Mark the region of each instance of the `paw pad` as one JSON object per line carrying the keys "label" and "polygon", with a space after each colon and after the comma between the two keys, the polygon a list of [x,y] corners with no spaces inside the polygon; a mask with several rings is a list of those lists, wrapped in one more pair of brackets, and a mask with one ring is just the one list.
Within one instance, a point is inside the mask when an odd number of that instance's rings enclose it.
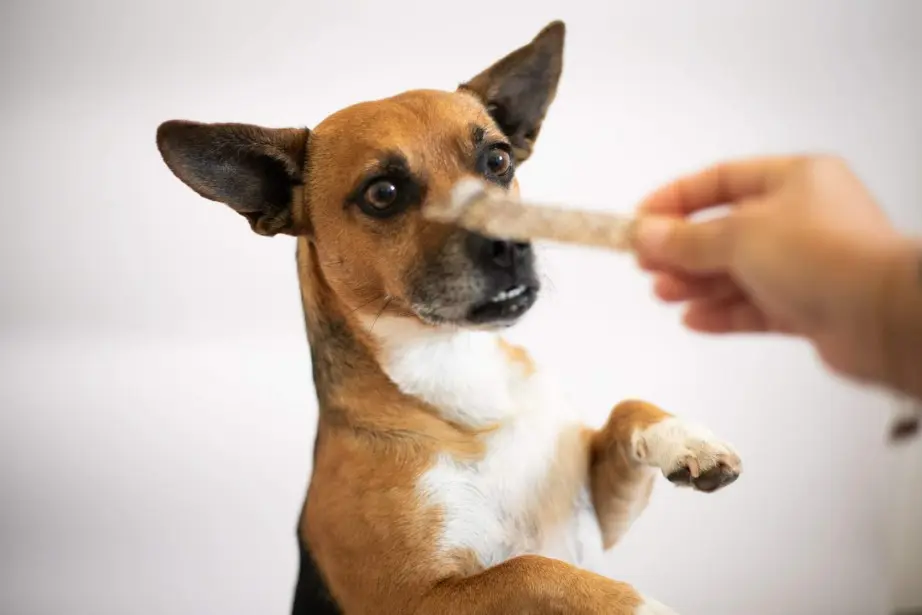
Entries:
{"label": "paw pad", "polygon": [[676,470],[666,474],[666,478],[673,483],[680,486],[689,486],[699,491],[710,493],[728,485],[737,480],[740,474],[739,460],[728,455],[722,455],[717,458],[715,465],[702,471],[697,460],[691,456],[685,458]]}

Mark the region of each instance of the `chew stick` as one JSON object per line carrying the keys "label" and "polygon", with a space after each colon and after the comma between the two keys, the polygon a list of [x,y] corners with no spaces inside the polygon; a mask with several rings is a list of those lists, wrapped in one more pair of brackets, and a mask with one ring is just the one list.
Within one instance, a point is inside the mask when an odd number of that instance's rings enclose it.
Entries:
{"label": "chew stick", "polygon": [[459,182],[448,201],[431,204],[424,209],[424,216],[434,221],[455,224],[472,231],[496,238],[522,242],[538,239],[625,251],[631,250],[632,218],[622,215],[572,210],[557,206],[524,203],[509,197],[502,192],[490,189],[483,182],[471,179]]}

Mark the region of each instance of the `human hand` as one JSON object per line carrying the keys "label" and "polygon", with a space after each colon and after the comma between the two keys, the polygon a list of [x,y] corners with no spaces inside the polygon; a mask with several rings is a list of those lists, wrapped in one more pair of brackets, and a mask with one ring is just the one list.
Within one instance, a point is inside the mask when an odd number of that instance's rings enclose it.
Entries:
{"label": "human hand", "polygon": [[[778,157],[727,162],[667,184],[641,202],[634,243],[641,266],[654,274],[654,292],[661,300],[686,303],[684,323],[693,330],[712,333],[747,332],[775,332],[799,335],[810,340],[829,367],[858,378],[877,378],[886,358],[879,317],[886,281],[905,241],[892,226],[865,187],[842,160],[828,157]],[[693,222],[687,218],[720,205],[729,205],[726,215]]]}

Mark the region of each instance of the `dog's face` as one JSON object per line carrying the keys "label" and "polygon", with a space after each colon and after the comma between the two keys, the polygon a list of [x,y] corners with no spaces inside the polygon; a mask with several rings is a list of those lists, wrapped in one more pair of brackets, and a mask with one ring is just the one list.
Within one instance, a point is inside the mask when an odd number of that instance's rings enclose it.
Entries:
{"label": "dog's face", "polygon": [[313,129],[273,129],[241,124],[206,124],[177,120],[166,122],[158,129],[157,142],[165,162],[177,177],[207,199],[223,202],[248,219],[253,230],[264,235],[285,234],[306,236],[312,244],[325,280],[349,310],[374,314],[386,310],[429,323],[484,327],[512,324],[533,305],[540,289],[531,245],[497,241],[457,228],[424,220],[421,212],[430,202],[449,198],[452,187],[462,178],[476,176],[512,191],[518,190],[514,170],[530,156],[548,108],[554,98],[562,67],[564,25],[554,21],[529,42],[452,92],[421,90],[348,107],[326,118]]}

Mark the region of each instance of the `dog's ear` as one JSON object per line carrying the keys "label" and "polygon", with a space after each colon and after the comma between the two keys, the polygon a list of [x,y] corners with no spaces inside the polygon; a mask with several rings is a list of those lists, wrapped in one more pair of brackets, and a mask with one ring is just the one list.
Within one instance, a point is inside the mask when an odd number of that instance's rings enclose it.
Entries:
{"label": "dog's ear", "polygon": [[279,233],[298,234],[304,230],[297,227],[292,206],[295,187],[302,184],[309,130],[296,128],[276,129],[236,123],[203,123],[172,119],[160,125],[157,131],[157,146],[166,165],[183,182],[204,198],[224,203],[246,218],[256,233],[271,236]]}
{"label": "dog's ear", "polygon": [[461,85],[458,89],[473,93],[484,103],[493,118],[511,141],[517,161],[522,162],[530,156],[547,111],[554,99],[562,70],[565,27],[563,21],[554,21],[541,30],[530,43],[512,52],[469,81]]}

